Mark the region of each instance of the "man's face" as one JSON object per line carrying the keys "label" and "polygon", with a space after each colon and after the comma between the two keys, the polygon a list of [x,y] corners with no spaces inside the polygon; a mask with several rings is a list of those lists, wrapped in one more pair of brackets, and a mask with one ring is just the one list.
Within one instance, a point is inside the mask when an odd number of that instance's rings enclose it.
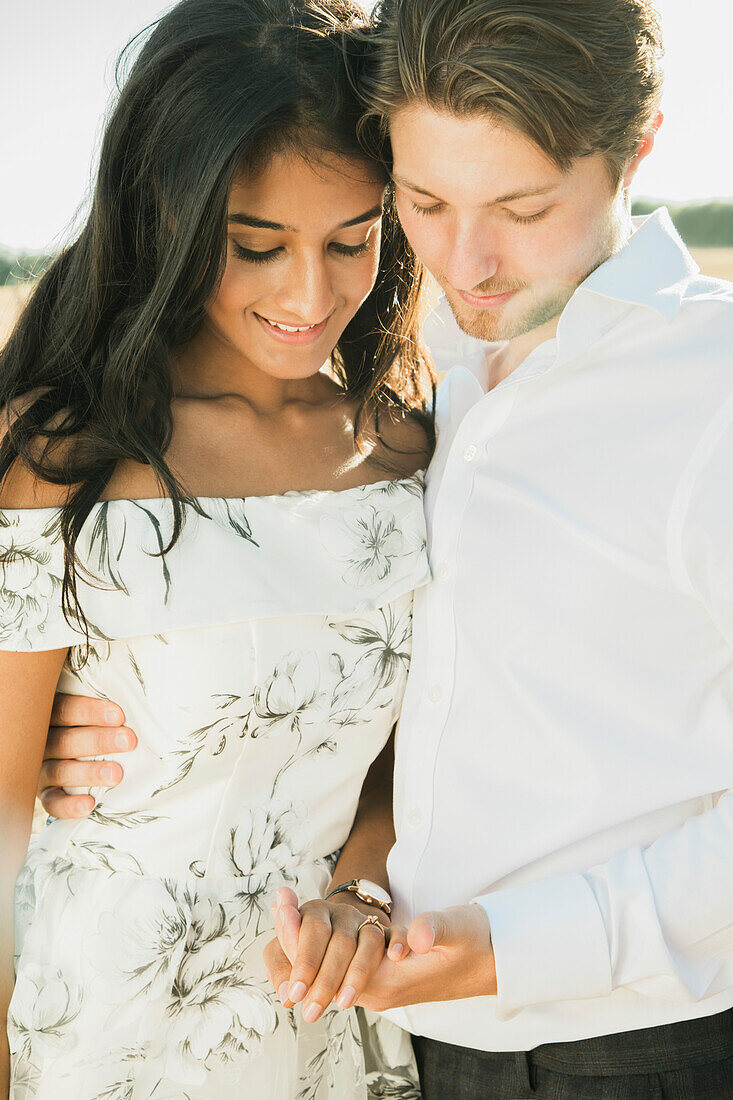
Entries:
{"label": "man's face", "polygon": [[462,118],[417,102],[398,110],[390,121],[397,209],[411,246],[442,287],[461,329],[483,340],[506,340],[522,335],[558,316],[579,284],[623,243],[628,232],[628,216],[621,188],[613,190],[605,160],[599,154],[578,159],[569,171],[562,172],[531,140],[483,116]]}

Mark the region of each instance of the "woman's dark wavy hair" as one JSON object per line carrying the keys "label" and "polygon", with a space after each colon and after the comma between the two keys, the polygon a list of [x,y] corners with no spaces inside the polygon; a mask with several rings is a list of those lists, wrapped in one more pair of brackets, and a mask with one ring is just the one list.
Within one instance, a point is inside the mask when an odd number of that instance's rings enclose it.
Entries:
{"label": "woman's dark wavy hair", "polygon": [[[349,0],[183,0],[155,24],[133,65],[105,131],[91,213],[77,240],[61,253],[40,281],[0,356],[0,407],[5,408],[6,432],[0,448],[0,486],[17,459],[39,479],[70,488],[59,519],[66,557],[63,597],[64,614],[84,623],[77,595],[75,546],[83,525],[122,459],[150,465],[173,504],[175,524],[166,553],[179,537],[190,498],[165,461],[172,434],[171,356],[194,336],[218,287],[226,256],[226,212],[230,186],[242,171],[262,165],[273,151],[297,147],[366,158],[356,136],[361,106],[353,90],[365,44],[357,33],[365,17]],[[384,396],[407,410],[421,408],[429,377],[418,334],[419,268],[399,227],[388,190],[379,271],[374,290],[346,328],[333,355],[333,367],[346,392],[359,398],[361,412]]]}

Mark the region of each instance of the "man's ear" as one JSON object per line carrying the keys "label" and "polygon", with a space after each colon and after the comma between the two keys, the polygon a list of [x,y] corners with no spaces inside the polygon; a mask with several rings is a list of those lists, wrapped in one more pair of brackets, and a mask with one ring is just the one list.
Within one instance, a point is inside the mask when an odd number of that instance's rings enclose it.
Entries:
{"label": "man's ear", "polygon": [[642,135],[635,154],[628,166],[623,178],[623,189],[628,188],[639,166],[652,150],[654,146],[656,134],[663,121],[663,113],[657,112],[648,130]]}

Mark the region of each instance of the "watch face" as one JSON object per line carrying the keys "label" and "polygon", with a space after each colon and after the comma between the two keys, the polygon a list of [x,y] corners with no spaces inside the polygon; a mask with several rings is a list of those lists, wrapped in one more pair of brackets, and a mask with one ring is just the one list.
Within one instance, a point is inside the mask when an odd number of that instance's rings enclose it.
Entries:
{"label": "watch face", "polygon": [[386,890],[377,884],[369,880],[359,878],[357,887],[360,894],[369,896],[378,901],[388,905],[392,905],[392,899]]}

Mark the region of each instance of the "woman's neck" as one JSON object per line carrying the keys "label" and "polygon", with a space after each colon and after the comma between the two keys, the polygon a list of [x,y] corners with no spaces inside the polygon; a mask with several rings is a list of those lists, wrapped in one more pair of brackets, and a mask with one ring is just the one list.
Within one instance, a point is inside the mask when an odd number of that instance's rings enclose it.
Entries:
{"label": "woman's neck", "polygon": [[299,379],[282,378],[266,373],[248,360],[236,349],[224,343],[205,325],[184,350],[178,354],[172,368],[174,396],[180,399],[214,400],[235,397],[241,398],[256,412],[273,417],[293,405],[320,405],[333,400],[337,393],[336,387],[324,371]]}

